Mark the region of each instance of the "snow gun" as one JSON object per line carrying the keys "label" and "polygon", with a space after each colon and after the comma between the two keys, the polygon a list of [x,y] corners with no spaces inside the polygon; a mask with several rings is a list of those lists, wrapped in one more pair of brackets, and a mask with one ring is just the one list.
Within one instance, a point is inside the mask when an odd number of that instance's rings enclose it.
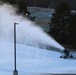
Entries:
{"label": "snow gun", "polygon": [[61,54],[60,58],[64,58],[65,59],[69,58],[73,58],[73,56],[71,52],[67,49],[66,50],[65,48]]}

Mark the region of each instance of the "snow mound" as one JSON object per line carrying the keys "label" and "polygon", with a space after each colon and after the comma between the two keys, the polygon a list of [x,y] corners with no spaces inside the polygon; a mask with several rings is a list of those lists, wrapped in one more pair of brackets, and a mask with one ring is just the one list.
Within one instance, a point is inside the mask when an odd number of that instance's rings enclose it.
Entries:
{"label": "snow mound", "polygon": [[[53,51],[49,51],[44,49],[34,48],[36,47],[27,46],[19,44],[17,44],[17,70],[19,71],[19,75],[24,75],[28,73],[50,73],[54,74],[52,73],[59,73],[57,74],[62,73],[69,73],[73,74],[71,73],[76,73],[76,66],[75,68],[76,64],[76,60],[64,59],[59,58],[60,55],[61,54]],[[5,42],[0,42],[0,61],[1,59],[0,64],[0,74],[3,75],[12,75],[14,68],[14,57],[13,59],[14,55],[14,50],[13,45],[14,47],[13,43]]]}

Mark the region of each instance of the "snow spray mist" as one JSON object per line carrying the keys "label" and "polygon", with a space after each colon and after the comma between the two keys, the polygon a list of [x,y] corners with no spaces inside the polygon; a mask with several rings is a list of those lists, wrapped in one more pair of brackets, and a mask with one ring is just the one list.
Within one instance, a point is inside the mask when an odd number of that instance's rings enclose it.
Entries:
{"label": "snow spray mist", "polygon": [[16,31],[17,37],[17,43],[28,45],[41,48],[47,48],[48,47],[53,48],[51,47],[56,48],[57,48],[61,50],[64,50],[64,47],[63,47],[58,43],[51,37],[46,34],[41,28],[35,25],[35,23],[30,21],[26,18],[21,15],[18,15],[15,13],[17,9],[12,6],[8,4],[4,4],[0,5],[0,41],[4,41],[13,42],[13,36],[14,38],[13,34],[14,30],[13,32],[14,28],[14,25],[12,25],[16,22],[20,24],[18,25],[16,30],[18,31]]}

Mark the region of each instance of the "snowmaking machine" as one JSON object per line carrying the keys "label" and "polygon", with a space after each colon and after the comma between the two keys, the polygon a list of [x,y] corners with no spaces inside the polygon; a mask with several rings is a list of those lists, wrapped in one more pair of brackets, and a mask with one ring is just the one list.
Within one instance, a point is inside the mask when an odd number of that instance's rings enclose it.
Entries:
{"label": "snowmaking machine", "polygon": [[71,52],[67,49],[66,50],[65,48],[61,54],[60,58],[64,58],[65,59],[69,58],[73,58],[73,56]]}

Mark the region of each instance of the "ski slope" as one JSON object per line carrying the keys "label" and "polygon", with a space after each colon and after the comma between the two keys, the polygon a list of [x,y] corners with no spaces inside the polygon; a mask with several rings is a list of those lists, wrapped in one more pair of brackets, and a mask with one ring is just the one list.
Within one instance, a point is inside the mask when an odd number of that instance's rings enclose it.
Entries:
{"label": "ski slope", "polygon": [[[59,49],[64,50],[64,47],[63,47],[58,43],[51,37],[50,37],[44,32],[43,31],[40,27],[35,26],[35,24],[26,19],[21,15],[20,16],[15,13],[16,10],[11,6],[8,4],[3,4],[0,8],[0,29],[1,27],[0,32],[1,32],[0,35],[0,75],[13,75],[14,67],[14,49],[13,45],[14,46],[12,42],[13,42],[13,34],[14,30],[13,25],[16,21],[17,22],[19,23],[19,26],[17,26],[17,43],[21,43],[19,44],[17,44],[17,69],[19,73],[19,75],[28,75],[28,74],[32,75],[32,73],[36,73],[36,74],[40,73],[42,75],[42,73],[50,73],[52,74],[59,73],[57,74],[62,73],[72,73],[70,74],[74,73],[75,75],[76,71],[76,60],[72,59],[74,60],[68,59],[63,59],[59,58],[61,54],[57,52],[55,52],[51,49],[52,50],[47,50],[46,51],[47,47],[47,46],[54,47]],[[41,48],[46,48],[46,49],[39,49]],[[4,41],[9,41],[7,42]],[[31,45],[29,46],[26,45]],[[35,47],[32,47],[33,46]]]}
{"label": "ski slope", "polygon": [[[54,73],[58,74],[65,73],[75,74],[76,72],[76,60],[72,59],[62,59],[58,57],[62,54],[53,51],[42,49],[37,48],[29,46],[21,45],[22,44],[17,44],[17,69],[19,73],[19,75],[23,75],[27,74],[28,75],[28,73],[31,75],[33,75],[30,73],[37,73],[35,74],[40,73],[47,73],[56,74]],[[9,42],[0,42],[0,75],[12,75],[14,70],[14,49],[13,45],[14,47],[13,43]]]}

